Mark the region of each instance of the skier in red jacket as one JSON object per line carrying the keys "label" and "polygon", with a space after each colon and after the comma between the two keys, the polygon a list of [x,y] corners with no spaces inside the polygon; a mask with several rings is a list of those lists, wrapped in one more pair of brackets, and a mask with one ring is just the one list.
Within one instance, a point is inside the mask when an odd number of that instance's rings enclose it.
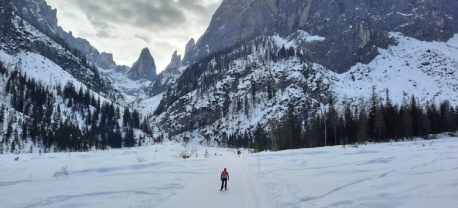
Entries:
{"label": "skier in red jacket", "polygon": [[221,177],[220,178],[222,182],[220,191],[224,190],[223,189],[224,186],[225,190],[227,190],[227,182],[229,179],[229,174],[226,169],[225,167],[221,174]]}

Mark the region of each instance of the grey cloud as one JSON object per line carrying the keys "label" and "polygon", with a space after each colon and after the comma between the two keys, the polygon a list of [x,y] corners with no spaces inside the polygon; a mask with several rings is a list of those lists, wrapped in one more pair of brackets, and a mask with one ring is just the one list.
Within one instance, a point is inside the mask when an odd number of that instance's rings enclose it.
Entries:
{"label": "grey cloud", "polygon": [[96,36],[99,38],[110,38],[111,37],[109,33],[105,31],[100,31],[96,33]]}
{"label": "grey cloud", "polygon": [[193,0],[179,0],[179,4],[183,6],[182,7],[187,9],[193,11],[201,13],[201,12],[205,12],[206,8],[201,1]]}
{"label": "grey cloud", "polygon": [[134,37],[142,40],[146,42],[146,43],[150,43],[151,42],[149,38],[145,35],[136,34]]}
{"label": "grey cloud", "polygon": [[81,10],[85,12],[91,22],[95,25],[98,23],[103,22],[107,24],[127,24],[138,27],[142,27],[156,29],[171,29],[175,28],[177,24],[182,24],[186,22],[187,18],[185,14],[187,12],[193,12],[204,13],[208,10],[201,1],[185,0],[174,1],[170,0],[132,0],[128,1],[122,0],[72,0],[74,4],[79,6]]}
{"label": "grey cloud", "polygon": [[[124,54],[114,56],[119,58],[118,63],[134,62],[138,57],[138,53],[145,45],[149,47],[153,54],[159,67],[162,63],[164,69],[168,63],[170,56],[174,50],[182,48],[191,37],[198,38],[207,25],[213,13],[223,0],[111,0],[65,0],[67,6],[75,13],[84,13],[90,25],[86,24],[76,28],[81,37],[94,37],[100,48],[115,53]],[[118,49],[119,45],[124,48]],[[125,48],[126,44],[130,47]]]}
{"label": "grey cloud", "polygon": [[91,23],[96,27],[100,29],[104,29],[102,30],[110,28],[106,23],[98,21],[92,21]]}

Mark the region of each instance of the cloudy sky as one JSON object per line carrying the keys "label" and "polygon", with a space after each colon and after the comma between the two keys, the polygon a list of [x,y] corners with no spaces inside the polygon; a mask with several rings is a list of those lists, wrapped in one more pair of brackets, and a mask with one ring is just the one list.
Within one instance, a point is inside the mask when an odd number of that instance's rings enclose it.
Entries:
{"label": "cloudy sky", "polygon": [[148,47],[154,57],[158,71],[162,71],[170,61],[172,53],[176,50],[183,56],[186,43],[193,37],[196,41],[205,32],[213,14],[220,5],[222,0],[45,0],[53,8],[57,8],[58,23],[66,31],[72,31],[74,36],[86,39],[101,52],[107,52],[112,53],[117,64],[131,66],[138,58],[142,49]]}

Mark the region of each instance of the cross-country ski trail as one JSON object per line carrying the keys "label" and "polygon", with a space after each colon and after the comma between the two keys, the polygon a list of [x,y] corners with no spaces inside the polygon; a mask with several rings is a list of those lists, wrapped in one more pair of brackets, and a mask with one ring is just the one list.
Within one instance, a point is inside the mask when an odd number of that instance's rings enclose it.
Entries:
{"label": "cross-country ski trail", "polygon": [[[157,206],[161,208],[201,207],[206,208],[206,207],[231,208],[235,207],[244,208],[252,208],[256,207],[271,208],[275,207],[275,205],[265,192],[265,188],[258,180],[256,176],[258,174],[256,168],[248,167],[247,162],[244,158],[240,158],[236,155],[227,155],[226,157],[206,159],[202,159],[200,164],[202,168],[195,171],[196,167],[191,168],[196,172],[187,172],[183,170],[188,176],[179,184],[183,184],[183,188],[176,190],[173,194],[166,198],[161,200]],[[220,174],[225,167],[229,173],[228,191],[219,191],[221,185]],[[186,169],[186,164],[182,167]]]}

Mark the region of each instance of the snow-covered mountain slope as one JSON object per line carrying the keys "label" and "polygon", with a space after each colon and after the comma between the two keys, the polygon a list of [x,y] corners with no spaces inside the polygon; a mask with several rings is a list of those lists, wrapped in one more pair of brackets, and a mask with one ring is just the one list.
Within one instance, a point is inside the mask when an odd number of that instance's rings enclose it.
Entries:
{"label": "snow-covered mountain slope", "polygon": [[0,50],[0,60],[2,60],[5,65],[11,68],[18,66],[18,68],[21,72],[26,74],[30,78],[32,78],[43,83],[47,83],[47,85],[52,86],[60,85],[61,86],[65,86],[69,82],[74,83],[75,87],[79,89],[82,85],[77,79],[50,60],[38,54],[30,52],[21,52],[13,56],[6,53],[2,50]]}
{"label": "snow-covered mountain slope", "polygon": [[176,134],[198,131],[201,138],[216,138],[224,140],[231,135],[239,135],[252,130],[260,123],[268,132],[272,127],[273,122],[278,122],[285,114],[289,105],[293,105],[295,111],[301,118],[316,114],[333,99],[338,104],[337,109],[343,112],[343,104],[350,102],[354,105],[366,105],[362,101],[370,99],[373,87],[381,98],[385,98],[387,89],[393,101],[399,105],[414,95],[423,106],[428,101],[440,102],[446,100],[450,101],[453,106],[458,104],[457,78],[458,60],[457,36],[446,42],[432,42],[422,41],[396,33],[389,33],[394,44],[386,49],[377,48],[379,54],[375,59],[367,64],[358,63],[347,72],[339,74],[318,64],[308,62],[304,52],[308,48],[304,48],[298,43],[306,41],[311,44],[325,40],[324,38],[310,35],[303,31],[298,31],[285,38],[279,36],[261,37],[247,43],[238,45],[208,57],[187,68],[174,86],[166,92],[156,111],[157,116],[153,126],[159,126],[165,132]]}
{"label": "snow-covered mountain slope", "polygon": [[401,104],[403,100],[408,100],[413,95],[418,98],[421,103],[434,100],[438,102],[445,100],[449,100],[453,105],[458,105],[458,56],[458,34],[447,42],[426,42],[407,37],[399,33],[391,33],[391,37],[395,39],[398,44],[387,49],[379,49],[380,54],[373,61],[368,64],[358,64],[345,73],[335,75],[337,79],[332,89],[342,101],[345,97],[356,99],[360,97],[366,97],[372,93],[372,86],[375,86],[377,92],[383,95],[387,89],[395,103]]}
{"label": "snow-covered mountain slope", "polygon": [[107,69],[98,68],[101,74],[109,78],[112,82],[114,87],[123,93],[126,102],[130,107],[139,111],[142,115],[150,117],[156,109],[162,97],[163,92],[167,90],[170,86],[174,84],[176,80],[181,74],[186,67],[175,68],[173,69],[168,69],[159,73],[154,81],[150,81],[145,79],[135,80],[129,79],[127,73],[130,67],[124,66],[117,66],[113,68]]}
{"label": "snow-covered mountain slope", "polygon": [[[151,84],[151,82],[147,80],[137,80],[133,81],[127,78],[130,67],[124,66],[118,66],[113,60],[113,55],[108,53],[101,53],[96,49],[85,39],[73,37],[72,33],[64,31],[58,24],[56,13],[57,11],[48,5],[45,0],[34,1],[30,0],[19,0],[11,2],[12,9],[22,22],[26,22],[42,33],[47,34],[44,36],[49,36],[59,41],[63,45],[71,49],[71,51],[77,51],[77,54],[92,64],[98,67],[98,71],[103,75],[109,77],[113,86],[121,92],[126,95],[126,103],[145,98],[146,96],[145,88]],[[58,63],[64,69],[63,63]],[[120,100],[121,97],[117,97],[116,100]],[[101,82],[109,82],[105,80]],[[156,76],[155,72],[154,70],[154,76]]]}
{"label": "snow-covered mountain slope", "polygon": [[128,104],[134,100],[144,98],[146,97],[146,89],[152,82],[144,79],[138,80],[132,80],[127,77],[127,72],[130,68],[126,66],[117,66],[113,68],[106,69],[98,68],[101,74],[107,77],[111,80],[113,86],[125,95],[126,101]]}
{"label": "snow-covered mountain slope", "polygon": [[[5,28],[2,41],[0,43],[0,47],[3,52],[12,56],[17,56],[17,63],[23,62],[20,59],[21,53],[35,54],[39,54],[55,64],[55,65],[59,66],[60,70],[64,70],[70,74],[76,79],[104,97],[116,98],[119,102],[123,102],[123,95],[113,88],[111,81],[104,76],[100,76],[99,72],[95,66],[85,60],[84,57],[79,57],[77,52],[73,51],[68,45],[63,42],[59,42],[58,37],[51,37],[36,28],[20,17],[14,14],[9,7],[1,8],[9,18],[2,23]],[[36,65],[40,65],[40,59],[39,61]],[[34,63],[32,63],[28,65],[34,65]]]}
{"label": "snow-covered mountain slope", "polygon": [[[4,90],[0,95],[0,146],[0,154],[15,154],[28,153],[34,150],[41,152],[72,151],[85,151],[93,149],[139,145],[146,142],[152,143],[152,138],[146,135],[147,127],[140,130],[141,115],[127,106],[122,101],[117,104],[111,99],[96,92],[50,60],[38,54],[30,52],[21,52],[15,55],[10,55],[0,50],[1,71],[0,76],[0,89]],[[116,137],[118,142],[114,145],[113,141]],[[105,134],[110,134],[108,139]]]}
{"label": "snow-covered mountain slope", "polygon": [[[71,82],[75,88],[79,90],[80,88],[84,91],[90,88],[81,82],[69,73],[56,64],[45,57],[35,53],[31,52],[21,52],[15,55],[10,55],[6,53],[2,50],[0,50],[0,59],[7,68],[13,69],[17,69],[24,74],[29,78],[33,79],[51,88],[57,86],[62,87]],[[109,98],[90,90],[90,92],[97,95],[101,102],[113,102]],[[56,101],[55,106],[64,103],[60,100]],[[122,99],[118,104],[125,105]]]}
{"label": "snow-covered mountain slope", "polygon": [[0,37],[0,60],[1,64],[0,85],[3,92],[0,96],[0,132],[7,132],[0,134],[0,154],[16,154],[30,152],[37,148],[42,152],[67,151],[86,151],[90,149],[105,149],[110,147],[117,148],[128,146],[140,145],[144,142],[151,142],[149,129],[138,112],[134,109],[127,106],[125,95],[115,87],[110,79],[103,74],[76,49],[72,48],[60,37],[45,32],[41,29],[31,24],[14,12],[9,1],[0,0],[0,27],[2,31]]}

